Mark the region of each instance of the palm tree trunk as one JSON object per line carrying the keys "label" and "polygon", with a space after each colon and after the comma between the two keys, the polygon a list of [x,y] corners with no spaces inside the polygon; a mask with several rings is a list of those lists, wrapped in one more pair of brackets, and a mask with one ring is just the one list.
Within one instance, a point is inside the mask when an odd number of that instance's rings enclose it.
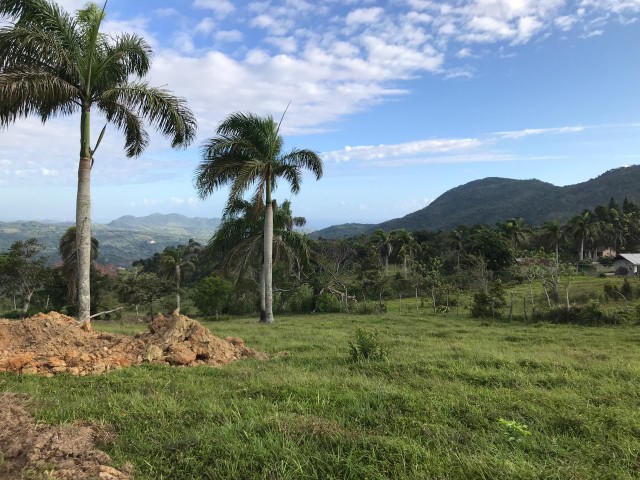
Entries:
{"label": "palm tree trunk", "polygon": [[261,321],[268,323],[274,323],[273,311],[272,266],[273,234],[273,207],[270,196],[270,192],[268,192],[265,213],[264,236],[264,301],[265,307],[263,319],[261,314]]}
{"label": "palm tree trunk", "polygon": [[76,210],[76,230],[77,264],[78,272],[77,276],[78,288],[78,320],[82,323],[90,323],[90,273],[91,251],[90,185],[91,163],[90,138],[90,114],[88,105],[83,105],[81,120],[81,147],[78,174],[78,184]]}
{"label": "palm tree trunk", "polygon": [[180,279],[181,275],[180,266],[176,264],[176,297],[177,309],[179,313],[181,307],[180,286]]}
{"label": "palm tree trunk", "polygon": [[581,238],[580,253],[580,261],[583,261],[584,259],[584,233],[583,233]]}

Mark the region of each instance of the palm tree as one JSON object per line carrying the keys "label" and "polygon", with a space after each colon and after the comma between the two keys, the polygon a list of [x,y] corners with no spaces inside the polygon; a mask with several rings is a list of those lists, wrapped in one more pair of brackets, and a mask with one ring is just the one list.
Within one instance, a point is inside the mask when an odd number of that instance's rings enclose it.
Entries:
{"label": "palm tree", "polygon": [[386,232],[381,229],[376,229],[371,235],[371,241],[374,246],[380,251],[383,256],[385,263],[385,276],[388,275],[388,271],[389,259],[393,251],[392,238],[391,234]]}
{"label": "palm tree", "polygon": [[174,282],[176,287],[176,298],[177,310],[179,311],[181,307],[180,285],[187,270],[195,270],[195,265],[189,259],[187,253],[187,248],[184,246],[179,246],[176,248],[167,248],[163,253],[160,260],[159,274],[161,277]]}
{"label": "palm tree", "polygon": [[584,260],[584,249],[585,241],[591,238],[595,231],[595,224],[593,214],[588,210],[584,210],[583,213],[574,217],[569,221],[568,228],[573,238],[580,242],[579,259],[580,261]]}
{"label": "palm tree", "polygon": [[261,289],[261,321],[269,323],[274,321],[272,308],[273,298],[272,279],[273,257],[273,232],[274,220],[272,198],[272,192],[276,189],[278,179],[283,178],[290,184],[292,193],[299,193],[302,177],[302,168],[309,169],[319,180],[322,175],[322,160],[314,151],[300,149],[294,149],[286,153],[283,150],[283,140],[280,134],[280,124],[275,122],[272,116],[263,117],[238,112],[230,115],[217,127],[216,136],[206,141],[202,149],[203,159],[196,171],[195,182],[199,195],[204,198],[223,185],[230,184],[228,207],[241,198],[255,184],[252,203],[256,209],[264,209],[263,273],[264,285]]}
{"label": "palm tree", "polygon": [[515,252],[527,238],[528,234],[530,233],[530,229],[526,227],[523,218],[512,218],[503,223],[498,223],[497,227],[510,242]]}
{"label": "palm tree", "polygon": [[106,124],[92,149],[90,117],[93,110],[101,111],[107,120],[124,133],[126,154],[130,157],[139,156],[148,144],[149,137],[144,127],[143,119],[171,140],[173,147],[187,146],[195,138],[196,122],[184,99],[178,98],[165,89],[152,87],[141,80],[149,71],[151,48],[143,39],[133,34],[110,36],[99,32],[106,12],[91,2],[72,17],[55,3],[45,0],[0,0],[0,16],[13,18],[11,25],[0,28],[0,128],[6,128],[18,118],[37,114],[45,122],[54,117],[80,113],[80,147],[76,212],[76,242],[78,254],[78,318],[81,323],[89,322],[90,302],[91,223],[90,218],[90,176],[95,153],[105,133]]}
{"label": "palm tree", "polygon": [[[264,232],[262,215],[256,215],[256,210],[253,204],[245,200],[241,199],[233,202],[226,210],[220,225],[209,243],[209,250],[221,253],[223,257],[221,264],[223,270],[236,284],[242,274],[259,272],[261,291],[264,284],[263,266],[264,242]],[[280,207],[274,200],[274,235],[273,264],[275,265],[282,259],[289,267],[295,264],[299,269],[310,260],[310,248],[305,236],[295,231],[293,227],[300,227],[306,225],[306,219],[302,217],[294,217],[291,211],[291,201],[285,201]],[[261,308],[265,309],[262,303]]]}
{"label": "palm tree", "polygon": [[[77,293],[78,255],[76,245],[77,236],[76,231],[76,226],[68,228],[61,238],[59,244],[59,252],[62,258],[62,272],[67,281],[68,286],[67,293],[68,300],[74,305],[77,301]],[[99,252],[99,241],[93,237],[91,239],[91,264],[97,259]]]}
{"label": "palm tree", "polygon": [[546,246],[555,249],[555,260],[557,265],[559,259],[559,245],[564,236],[564,232],[560,222],[556,220],[557,221],[548,221],[543,224],[540,230],[540,241]]}
{"label": "palm tree", "polygon": [[407,269],[408,260],[413,258],[415,251],[415,241],[411,234],[405,229],[397,229],[390,232],[392,244],[397,248],[398,254],[402,257],[403,263],[403,276],[406,280],[408,274]]}
{"label": "palm tree", "polygon": [[463,230],[460,228],[449,231],[447,234],[446,241],[450,249],[455,252],[456,256],[456,266],[457,270],[460,270],[460,255],[464,248],[465,241],[464,234]]}

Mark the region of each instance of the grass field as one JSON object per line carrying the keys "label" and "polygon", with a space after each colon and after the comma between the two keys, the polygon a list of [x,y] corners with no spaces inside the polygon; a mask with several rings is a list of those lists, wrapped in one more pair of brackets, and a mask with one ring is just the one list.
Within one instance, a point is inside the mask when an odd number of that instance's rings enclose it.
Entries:
{"label": "grass field", "polygon": [[[242,361],[220,369],[151,366],[126,369],[97,377],[60,376],[50,379],[27,376],[0,375],[0,391],[29,393],[37,419],[51,424],[93,419],[113,425],[119,434],[115,443],[104,447],[118,463],[133,462],[138,479],[215,479],[219,478],[308,479],[438,478],[443,479],[631,479],[640,477],[640,328],[636,325],[611,328],[539,324],[534,325],[480,322],[464,316],[415,316],[390,312],[384,316],[331,315],[278,317],[275,326],[258,325],[254,319],[238,319],[206,324],[217,336],[242,336],[249,346],[275,355],[269,362]],[[352,363],[348,354],[348,343],[358,326],[376,329],[389,352],[387,361]],[[133,334],[141,326],[98,324],[99,329]],[[500,420],[518,422],[510,427]]]}

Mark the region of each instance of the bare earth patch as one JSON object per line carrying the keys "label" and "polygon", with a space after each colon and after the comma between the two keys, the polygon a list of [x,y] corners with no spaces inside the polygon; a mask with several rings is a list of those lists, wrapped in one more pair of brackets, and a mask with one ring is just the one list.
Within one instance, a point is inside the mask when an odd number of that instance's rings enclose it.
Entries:
{"label": "bare earth patch", "polygon": [[129,463],[120,470],[113,468],[111,458],[104,452],[96,449],[96,443],[113,441],[116,435],[106,427],[101,425],[76,425],[55,427],[37,424],[32,416],[23,408],[22,403],[17,396],[7,394],[0,396],[0,479],[17,480],[25,478],[43,478],[61,480],[87,480],[91,479],[110,480],[131,480],[133,467]]}
{"label": "bare earth patch", "polygon": [[239,338],[220,339],[198,322],[176,312],[169,317],[158,315],[149,326],[150,331],[133,337],[107,333],[101,333],[79,328],[74,318],[54,312],[39,314],[21,321],[0,320],[0,371],[51,376],[60,373],[76,375],[99,374],[124,367],[146,363],[189,366],[198,365],[220,366],[242,358],[268,359],[268,355],[245,347],[243,340]]}

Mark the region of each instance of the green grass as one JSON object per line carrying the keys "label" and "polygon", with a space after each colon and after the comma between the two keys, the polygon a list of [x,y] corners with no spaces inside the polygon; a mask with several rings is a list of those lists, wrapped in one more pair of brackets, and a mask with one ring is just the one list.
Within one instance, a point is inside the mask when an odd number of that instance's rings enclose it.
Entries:
{"label": "green grass", "polygon": [[[329,315],[281,317],[271,326],[257,324],[254,319],[238,319],[206,324],[218,336],[243,336],[248,346],[277,355],[268,362],[242,361],[220,369],[206,368],[135,367],[88,379],[60,376],[50,379],[26,376],[0,375],[0,390],[31,394],[38,420],[53,423],[95,419],[113,425],[119,434],[115,443],[104,447],[118,463],[134,462],[138,479],[175,479],[258,478],[271,479],[388,478],[631,479],[640,477],[640,331],[637,326],[591,328],[542,324],[534,325],[479,322],[462,317],[432,317],[391,314],[384,316]],[[358,327],[376,328],[389,353],[387,361],[351,363],[347,345]],[[527,425],[531,435],[511,442],[500,419]],[[98,329],[131,333],[143,327],[114,324],[96,324]]]}

